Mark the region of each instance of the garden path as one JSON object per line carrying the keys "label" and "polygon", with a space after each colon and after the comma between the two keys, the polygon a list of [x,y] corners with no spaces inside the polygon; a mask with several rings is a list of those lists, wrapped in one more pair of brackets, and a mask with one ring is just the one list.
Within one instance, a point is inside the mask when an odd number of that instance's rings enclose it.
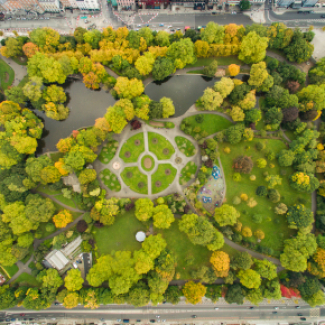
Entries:
{"label": "garden path", "polygon": [[21,65],[20,65],[11,59],[9,58],[3,57],[5,56],[0,55],[1,59],[7,63],[7,64],[13,68],[15,75],[15,77],[12,86],[18,86],[19,83],[27,73],[27,66]]}
{"label": "garden path", "polygon": [[17,265],[19,269],[17,273],[10,278],[6,283],[7,284],[9,284],[16,280],[22,273],[26,273],[31,274],[31,270],[28,266],[33,260],[34,257],[33,254],[32,254],[29,259],[26,263],[21,263],[23,262],[19,261],[15,264]]}

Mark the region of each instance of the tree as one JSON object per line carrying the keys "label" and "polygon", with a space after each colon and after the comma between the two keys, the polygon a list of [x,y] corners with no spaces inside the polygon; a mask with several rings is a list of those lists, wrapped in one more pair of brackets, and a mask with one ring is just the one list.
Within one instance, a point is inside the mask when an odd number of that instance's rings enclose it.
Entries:
{"label": "tree", "polygon": [[204,67],[203,72],[203,74],[209,77],[214,77],[215,73],[216,73],[218,68],[218,64],[216,60],[215,60],[213,61],[209,64],[210,65]]}
{"label": "tree", "polygon": [[89,184],[89,183],[93,182],[96,178],[97,174],[95,169],[86,169],[82,171],[81,172],[78,178],[81,185]]}
{"label": "tree", "polygon": [[242,109],[238,106],[232,106],[231,112],[230,113],[231,117],[235,122],[240,121],[244,121],[245,117],[245,114]]}
{"label": "tree", "polygon": [[253,167],[253,163],[250,157],[246,156],[238,156],[234,161],[234,163],[233,168],[234,168],[236,172],[244,173],[245,174],[249,174],[251,171]]}
{"label": "tree", "polygon": [[292,187],[298,191],[301,192],[311,193],[316,190],[319,186],[319,182],[317,178],[314,175],[310,174],[306,174],[302,172],[296,172],[290,177],[289,178],[289,182]]}
{"label": "tree", "polygon": [[252,109],[250,110],[245,112],[245,121],[253,123],[255,123],[261,120],[262,115],[260,110],[256,109]]}
{"label": "tree", "polygon": [[87,230],[88,226],[87,222],[84,220],[79,220],[76,226],[76,228],[79,233],[83,233]]}
{"label": "tree", "polygon": [[179,303],[182,293],[178,286],[169,286],[166,291],[165,293],[166,301],[173,304],[173,305],[177,305]]}
{"label": "tree", "polygon": [[232,75],[233,77],[239,74],[240,72],[240,66],[235,64],[232,64],[228,66],[228,71],[231,77]]}
{"label": "tree", "polygon": [[304,111],[305,112],[309,110],[320,110],[324,109],[325,105],[325,90],[323,86],[313,85],[308,85],[307,87],[302,89],[297,95],[299,100],[299,107],[300,111]]}
{"label": "tree", "polygon": [[211,43],[218,44],[223,44],[223,40],[225,35],[225,30],[224,26],[220,25],[217,24],[213,22],[209,22],[204,29],[204,30],[201,34],[201,36],[202,40],[207,42],[209,44],[213,44]]}
{"label": "tree", "polygon": [[136,307],[139,307],[144,306],[148,304],[150,299],[149,297],[150,295],[148,287],[142,284],[139,284],[134,287],[131,288],[128,294],[127,302],[132,305]]}
{"label": "tree", "polygon": [[308,297],[312,296],[318,292],[321,288],[321,285],[319,281],[316,277],[305,277],[305,282],[298,286],[298,290],[299,289],[301,295],[304,299]]}
{"label": "tree", "polygon": [[153,206],[153,202],[149,199],[143,198],[139,198],[135,203],[135,215],[139,221],[146,221],[150,219],[152,217],[154,210]]}
{"label": "tree", "polygon": [[254,268],[256,272],[260,274],[260,276],[269,280],[271,280],[277,277],[277,266],[271,262],[266,259],[260,260],[254,259]]}
{"label": "tree", "polygon": [[25,210],[26,216],[29,219],[33,222],[48,222],[52,217],[56,211],[56,208],[53,201],[52,200],[48,198],[44,198],[41,196],[37,194],[29,194],[26,198],[25,202],[26,206]]}
{"label": "tree", "polygon": [[118,77],[114,89],[120,98],[124,98],[131,99],[135,97],[139,96],[143,93],[144,89],[143,82],[135,78],[130,80],[128,78],[124,77]]}
{"label": "tree", "polygon": [[257,306],[262,302],[264,298],[263,296],[260,288],[256,289],[252,289],[247,291],[246,294],[245,298],[249,300],[252,303]]}
{"label": "tree", "polygon": [[40,272],[37,276],[37,280],[41,283],[42,283],[42,287],[51,288],[59,288],[63,283],[63,281],[58,272],[56,269],[51,268],[51,269],[44,270]]}
{"label": "tree", "polygon": [[180,39],[179,41],[172,43],[167,52],[167,58],[169,58],[174,64],[176,69],[183,69],[187,64],[191,64],[196,62],[196,57],[194,53],[194,45],[190,39],[186,38],[184,39]]}
{"label": "tree", "polygon": [[216,276],[221,277],[227,277],[230,267],[230,259],[228,254],[222,251],[214,251],[211,256],[210,258],[210,262],[213,266]]}
{"label": "tree", "polygon": [[291,150],[286,150],[284,149],[280,151],[278,155],[278,161],[280,166],[287,167],[292,165],[295,159],[295,152]]}
{"label": "tree", "polygon": [[7,100],[10,101],[20,104],[24,104],[27,100],[27,98],[24,94],[22,88],[17,86],[14,86],[10,88],[5,90],[5,93],[4,91]]}
{"label": "tree", "polygon": [[159,81],[163,80],[171,74],[175,72],[176,69],[174,64],[173,61],[168,58],[162,57],[158,57],[155,61],[153,65],[152,72],[153,79]]}
{"label": "tree", "polygon": [[202,103],[205,110],[210,110],[208,111],[216,110],[222,104],[223,100],[223,99],[220,93],[215,91],[211,88],[210,89],[209,87],[204,90],[204,94],[203,95],[200,99]]}
{"label": "tree", "polygon": [[162,238],[161,234],[159,234],[155,236],[152,235],[148,236],[142,244],[142,248],[152,259],[156,259],[160,254],[163,249],[165,249],[166,245],[167,245],[165,240]]}
{"label": "tree", "polygon": [[148,75],[152,71],[155,58],[153,54],[149,52],[146,52],[136,60],[135,65],[136,69],[138,70],[140,74],[144,76]]}
{"label": "tree", "polygon": [[258,88],[262,86],[264,81],[266,80],[269,75],[266,68],[266,63],[263,61],[256,64],[253,64],[250,71],[250,77],[248,80],[248,84],[256,88]]}
{"label": "tree", "polygon": [[135,266],[135,270],[136,270],[138,274],[145,274],[147,273],[154,268],[154,263],[153,259],[143,250],[141,249],[139,250],[134,252],[134,258],[136,262]]}
{"label": "tree", "polygon": [[163,96],[160,100],[160,102],[162,106],[162,116],[163,118],[167,118],[175,114],[175,108],[173,102],[170,98],[164,97]]}
{"label": "tree", "polygon": [[210,50],[210,46],[209,46],[208,42],[201,40],[196,40],[195,44],[194,45],[195,49],[195,53],[197,57],[208,57],[209,55]]}
{"label": "tree", "polygon": [[190,281],[186,283],[183,288],[182,291],[186,299],[186,302],[188,303],[195,304],[193,305],[200,303],[206,292],[206,287],[200,283],[196,283],[192,281]]}
{"label": "tree", "polygon": [[267,188],[264,186],[259,186],[256,190],[256,194],[259,196],[265,197],[266,195],[267,197],[268,192]]}
{"label": "tree", "polygon": [[281,299],[282,294],[281,296],[280,284],[277,278],[269,281],[263,281],[261,288],[263,296],[264,297],[268,299],[274,299],[276,300]]}
{"label": "tree", "polygon": [[286,215],[289,226],[289,228],[294,229],[298,229],[301,231],[304,229],[310,229],[310,227],[314,221],[313,214],[311,210],[306,208],[304,205],[300,204],[296,204],[294,205],[289,207]]}
{"label": "tree", "polygon": [[281,214],[285,214],[286,213],[288,209],[286,205],[283,203],[279,203],[275,208],[275,213],[281,215]]}
{"label": "tree", "polygon": [[77,291],[81,289],[83,284],[84,280],[81,275],[81,273],[79,269],[71,269],[67,272],[67,276],[64,278],[65,286],[69,291]]}
{"label": "tree", "polygon": [[244,301],[244,296],[242,288],[240,284],[234,284],[229,286],[227,291],[225,297],[226,302],[229,304],[235,303],[239,305],[242,305]]}
{"label": "tree", "polygon": [[250,254],[246,252],[238,252],[233,259],[231,263],[231,267],[236,270],[241,269],[246,270],[250,268],[253,263],[252,259]]}
{"label": "tree", "polygon": [[256,164],[258,168],[265,168],[267,166],[267,162],[266,159],[262,158],[260,158],[256,160]]}
{"label": "tree", "polygon": [[153,209],[153,218],[154,222],[153,223],[154,227],[162,229],[168,229],[170,226],[175,220],[174,216],[171,211],[168,207],[167,205],[161,204],[163,205],[159,205]]}
{"label": "tree", "polygon": [[241,284],[250,289],[256,289],[260,287],[261,283],[261,278],[259,274],[255,271],[251,269],[246,269],[248,270],[241,270],[237,273],[237,277],[238,277],[241,283]]}
{"label": "tree", "polygon": [[22,39],[17,37],[18,38],[8,37],[5,42],[5,46],[1,49],[1,53],[6,57],[18,57],[23,55],[22,49],[23,43]]}
{"label": "tree", "polygon": [[298,29],[294,30],[294,34],[290,43],[287,47],[284,48],[284,51],[288,60],[292,62],[302,63],[303,62],[307,61],[311,56],[313,52],[314,48],[314,46],[307,41],[303,36],[302,32]]}
{"label": "tree", "polygon": [[64,298],[63,302],[63,306],[68,309],[70,309],[78,306],[80,299],[79,294],[76,292],[70,292],[72,293],[68,293]]}
{"label": "tree", "polygon": [[247,34],[247,35],[243,37],[242,42],[240,46],[240,52],[238,58],[248,64],[255,63],[257,63],[263,60],[266,54],[266,49],[268,45],[268,38],[264,37],[261,37],[253,31]]}
{"label": "tree", "polygon": [[237,220],[240,216],[240,214],[234,207],[227,204],[225,204],[220,207],[217,207],[215,210],[214,218],[218,223],[221,227],[229,225],[233,226],[237,221]]}
{"label": "tree", "polygon": [[251,5],[250,1],[246,0],[241,0],[239,4],[240,10],[246,10],[250,9]]}
{"label": "tree", "polygon": [[220,81],[216,82],[214,85],[214,90],[219,93],[222,97],[223,99],[227,97],[234,89],[234,83],[232,79],[224,77],[222,77]]}
{"label": "tree", "polygon": [[53,217],[53,222],[54,222],[56,227],[59,228],[65,228],[67,225],[68,224],[73,221],[73,218],[70,212],[69,211],[64,209],[64,210],[61,211]]}
{"label": "tree", "polygon": [[224,239],[222,234],[217,230],[215,230],[214,238],[212,240],[208,245],[207,243],[207,248],[212,251],[214,251],[222,248],[224,244]]}
{"label": "tree", "polygon": [[34,238],[32,234],[30,233],[25,233],[18,237],[18,246],[23,247],[21,248],[26,248],[30,247],[34,240]]}

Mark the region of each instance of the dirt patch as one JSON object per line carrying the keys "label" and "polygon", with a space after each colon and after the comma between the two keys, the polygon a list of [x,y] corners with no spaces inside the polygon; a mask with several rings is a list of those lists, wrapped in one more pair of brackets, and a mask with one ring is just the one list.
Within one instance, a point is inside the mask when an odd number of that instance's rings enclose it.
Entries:
{"label": "dirt patch", "polygon": [[127,150],[124,154],[124,155],[126,158],[130,158],[131,157],[131,153],[128,151]]}
{"label": "dirt patch", "polygon": [[5,78],[4,82],[6,83],[10,81],[9,80],[10,77],[8,72],[5,72],[5,77],[4,80]]}
{"label": "dirt patch", "polygon": [[150,125],[154,127],[164,127],[164,123],[162,122],[150,121],[149,124]]}
{"label": "dirt patch", "polygon": [[144,159],[144,166],[146,169],[150,169],[152,166],[152,162],[151,158],[148,157]]}

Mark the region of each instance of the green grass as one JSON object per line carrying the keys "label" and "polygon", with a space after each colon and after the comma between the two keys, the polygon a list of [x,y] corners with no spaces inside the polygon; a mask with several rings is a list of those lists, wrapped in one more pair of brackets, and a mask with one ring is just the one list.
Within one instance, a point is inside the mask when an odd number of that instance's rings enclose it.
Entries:
{"label": "green grass", "polygon": [[121,190],[121,185],[116,175],[108,169],[105,169],[100,172],[99,176],[103,182],[109,189],[113,191],[118,192]]}
{"label": "green grass", "polygon": [[59,159],[64,157],[64,154],[58,151],[56,152],[54,152],[50,154],[50,157],[54,163],[58,161],[59,161]]}
{"label": "green grass", "polygon": [[[123,145],[119,154],[119,157],[126,163],[137,162],[138,158],[143,151],[144,153],[145,148],[144,143],[144,138],[143,133],[139,133],[129,138]],[[140,140],[140,145],[136,146],[134,142],[137,140]],[[130,157],[127,158],[125,155],[126,151],[130,153]]]}
{"label": "green grass", "polygon": [[62,190],[58,190],[54,191],[49,189],[48,185],[39,185],[36,190],[39,192],[44,193],[50,195],[55,195],[63,193],[60,191]]}
{"label": "green grass", "polygon": [[15,75],[14,71],[6,62],[1,59],[0,60],[0,85],[2,90],[6,90],[9,86],[11,86],[14,80]]}
{"label": "green grass", "polygon": [[[263,173],[267,171],[270,175],[279,175],[282,179],[282,184],[275,187],[279,192],[281,196],[280,202],[284,203],[288,206],[297,203],[298,197],[304,198],[306,207],[311,208],[311,195],[300,194],[289,185],[288,177],[293,173],[293,169],[289,167],[280,167],[287,175],[281,175],[279,166],[275,158],[271,163],[275,165],[273,169],[268,166],[264,170],[254,166],[250,175],[243,174],[240,182],[233,181],[232,176],[234,172],[233,167],[233,160],[240,155],[250,156],[254,162],[259,158],[264,157],[263,151],[258,151],[255,147],[256,143],[261,141],[276,154],[281,150],[286,148],[285,143],[280,140],[269,139],[265,140],[255,139],[250,142],[244,142],[234,145],[225,144],[225,143],[220,144],[221,159],[224,171],[227,188],[226,193],[226,199],[227,203],[232,204],[233,198],[244,193],[248,195],[249,198],[253,197],[258,204],[252,208],[248,207],[245,201],[234,207],[241,213],[239,220],[243,226],[248,226],[254,231],[260,228],[265,234],[265,239],[261,240],[261,245],[269,247],[273,249],[277,258],[283,249],[283,241],[291,236],[296,231],[288,229],[288,227],[285,216],[274,214],[274,208],[279,203],[271,203],[267,198],[257,196],[255,192],[258,186],[268,186]],[[255,224],[252,219],[254,214],[262,214],[265,221],[260,224]],[[222,149],[229,146],[231,150],[230,154],[225,154]],[[257,180],[251,181],[248,177],[255,174]],[[253,235],[250,240],[256,243],[256,239]]]}
{"label": "green grass", "polygon": [[198,70],[193,70],[185,72],[188,74],[202,74],[203,75],[204,74],[204,70],[202,69]]}
{"label": "green grass", "polygon": [[[48,223],[40,223],[39,229],[42,234],[42,237],[39,239],[42,239],[50,235],[58,230],[58,228],[57,230],[54,226],[54,230],[50,232],[49,233],[46,229],[46,224]],[[54,224],[52,221],[49,221],[49,223],[53,223]]]}
{"label": "green grass", "polygon": [[22,59],[21,61],[19,57],[12,57],[11,59],[15,62],[20,65],[22,65],[26,66],[28,62],[28,58],[26,56],[22,56],[23,61]]}
{"label": "green grass", "polygon": [[146,227],[135,216],[133,211],[129,211],[122,215],[116,216],[114,224],[111,226],[105,226],[101,228],[94,228],[94,235],[98,248],[99,255],[108,254],[114,251],[125,250],[132,251],[141,249],[141,244],[135,240],[135,236],[138,231],[147,231]]}
{"label": "green grass", "polygon": [[67,209],[58,203],[54,201],[53,202],[54,206],[55,205],[57,213],[60,211],[64,210],[64,209],[68,210],[71,214],[73,218],[73,220],[74,220],[79,217],[82,213],[78,212],[70,211],[72,210]]}
{"label": "green grass", "polygon": [[35,277],[29,274],[24,272],[25,273],[23,273],[17,277],[17,279],[13,282],[16,284],[20,284],[18,285],[23,286],[38,287],[41,285],[36,279]]}
{"label": "green grass", "polygon": [[171,129],[175,128],[175,124],[173,122],[167,121],[169,122],[159,121],[152,120],[150,121],[144,121],[146,124],[151,126],[151,127],[159,129],[164,128]]}
{"label": "green grass", "polygon": [[[164,137],[156,133],[152,132],[148,132],[148,137],[149,151],[155,154],[159,161],[160,160],[165,160],[170,159],[170,157],[174,154],[175,150],[171,143]],[[168,153],[166,154],[164,153],[164,149],[168,149]],[[155,142],[154,138],[158,140],[155,144],[154,140]]]}
{"label": "green grass", "polygon": [[113,158],[114,157],[117,150],[117,148],[119,144],[116,140],[112,140],[112,141],[105,143],[98,157],[99,161],[104,164],[108,164]]}
{"label": "green grass", "polygon": [[18,271],[19,269],[17,265],[15,264],[11,266],[0,266],[3,271],[4,271],[5,275],[10,277],[10,278],[14,276]]}
{"label": "green grass", "polygon": [[[150,171],[154,168],[155,164],[154,160],[153,159],[150,155],[146,155],[142,158],[141,163],[141,165],[144,170],[146,171]],[[151,166],[150,168],[146,168],[144,165],[144,161],[147,157],[148,158],[151,160]]]}
{"label": "green grass", "polygon": [[18,85],[21,89],[29,80],[29,79],[28,75],[25,75],[21,81],[20,81]]}
{"label": "green grass", "polygon": [[288,130],[284,132],[287,137],[291,140],[292,140],[292,141],[296,139],[297,136],[296,135],[294,132],[295,131],[288,131]]}
{"label": "green grass", "polygon": [[73,208],[76,208],[76,206],[73,200],[65,197],[61,194],[60,195],[56,195],[55,198],[64,204],[69,206]]}
{"label": "green grass", "polygon": [[34,263],[33,261],[29,263],[28,267],[32,269],[35,269],[36,268],[35,261]]}
{"label": "green grass", "polygon": [[193,136],[196,134],[193,130],[196,126],[200,126],[200,132],[205,131],[207,132],[207,136],[223,130],[226,129],[232,125],[233,125],[230,121],[219,115],[213,114],[199,114],[197,115],[201,115],[205,118],[204,119],[202,123],[197,123],[195,119],[195,115],[188,117],[183,120],[186,120],[189,124],[189,125],[192,129],[192,131],[190,135]]}
{"label": "green grass", "polygon": [[[168,164],[160,164],[157,169],[155,173],[151,176],[152,190],[152,194],[155,194],[160,192],[166,189],[173,181],[176,175],[177,171],[172,165]],[[168,169],[171,171],[170,175],[166,175],[165,170]],[[162,184],[158,188],[155,183],[158,181]]]}
{"label": "green grass", "polygon": [[[147,176],[141,173],[138,167],[126,167],[121,174],[121,177],[123,181],[126,185],[130,187],[130,189],[137,193],[144,194],[148,194],[148,183]],[[144,186],[139,188],[138,184],[143,182]],[[132,173],[132,174],[131,178],[127,177],[127,173]]]}
{"label": "green grass", "polygon": [[179,179],[179,181],[180,185],[184,185],[192,179],[194,179],[196,174],[197,168],[196,164],[193,162],[188,162],[185,167],[181,170],[181,176]]}
{"label": "green grass", "polygon": [[219,66],[234,64],[242,65],[241,64],[243,63],[235,56],[229,56],[225,57],[216,57],[202,58],[198,58],[196,62],[193,64],[189,64],[184,68],[197,67],[207,66],[215,60],[217,61]]}
{"label": "green grass", "polygon": [[176,136],[175,139],[175,141],[179,150],[187,157],[191,157],[195,155],[196,153],[196,149],[192,142],[185,138],[184,137]]}

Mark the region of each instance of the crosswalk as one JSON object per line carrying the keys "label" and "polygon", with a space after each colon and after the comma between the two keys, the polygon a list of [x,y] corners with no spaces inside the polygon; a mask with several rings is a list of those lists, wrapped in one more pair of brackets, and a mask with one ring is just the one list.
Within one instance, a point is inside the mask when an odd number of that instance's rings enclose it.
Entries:
{"label": "crosswalk", "polygon": [[312,308],[314,309],[310,309],[310,317],[319,317],[320,315],[320,308]]}

